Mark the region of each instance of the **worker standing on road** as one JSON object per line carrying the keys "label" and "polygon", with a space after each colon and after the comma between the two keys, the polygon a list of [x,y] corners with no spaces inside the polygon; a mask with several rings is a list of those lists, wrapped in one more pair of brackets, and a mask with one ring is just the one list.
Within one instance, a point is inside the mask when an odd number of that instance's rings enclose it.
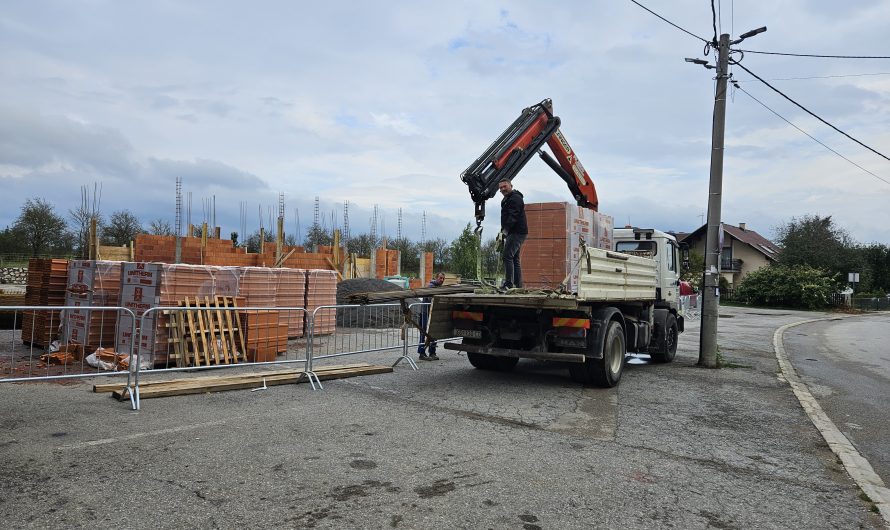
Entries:
{"label": "worker standing on road", "polygon": [[[436,341],[431,341],[428,348],[429,355],[426,354],[427,348],[426,343],[427,337],[425,333],[429,320],[429,315],[430,305],[424,305],[421,310],[420,335],[420,340],[418,347],[419,360],[431,360],[429,361],[440,360],[436,354]],[[428,288],[439,287],[443,285],[445,278],[445,273],[439,272],[434,279],[429,282]],[[431,298],[427,297],[422,300],[425,304],[431,303]]]}
{"label": "worker standing on road", "polygon": [[514,189],[509,179],[504,179],[499,182],[499,189],[504,197],[501,203],[501,231],[505,239],[504,243],[503,258],[505,277],[503,288],[522,288],[522,282],[520,260],[520,249],[528,234],[528,229],[522,193]]}

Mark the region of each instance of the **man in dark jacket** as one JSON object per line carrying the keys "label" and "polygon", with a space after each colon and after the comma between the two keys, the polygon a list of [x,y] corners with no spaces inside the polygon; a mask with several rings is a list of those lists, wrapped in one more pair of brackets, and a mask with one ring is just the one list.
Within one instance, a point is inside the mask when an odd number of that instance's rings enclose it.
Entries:
{"label": "man in dark jacket", "polygon": [[528,229],[522,193],[514,189],[509,179],[505,179],[499,182],[499,189],[504,197],[501,204],[501,231],[505,237],[503,255],[505,277],[504,288],[522,288],[522,283],[520,261],[520,249],[528,234]]}

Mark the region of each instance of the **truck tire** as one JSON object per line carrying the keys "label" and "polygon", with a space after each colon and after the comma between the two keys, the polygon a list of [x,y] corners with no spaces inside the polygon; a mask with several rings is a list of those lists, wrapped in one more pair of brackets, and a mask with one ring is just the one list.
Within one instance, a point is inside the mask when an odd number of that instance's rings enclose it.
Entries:
{"label": "truck tire", "polygon": [[654,348],[650,350],[650,356],[652,361],[656,363],[668,363],[673,361],[676,355],[678,338],[678,324],[675,315],[669,314],[666,319],[663,327],[659,327],[656,331],[653,343]]}
{"label": "truck tire", "polygon": [[510,371],[515,367],[518,362],[518,358],[512,357],[504,357],[478,353],[467,352],[467,357],[473,367],[479,369],[506,372]]}
{"label": "truck tire", "polygon": [[604,339],[602,360],[589,358],[582,364],[570,364],[570,374],[573,380],[585,384],[605,388],[615,387],[620,380],[624,367],[626,352],[626,344],[624,330],[620,322],[610,321],[607,326]]}

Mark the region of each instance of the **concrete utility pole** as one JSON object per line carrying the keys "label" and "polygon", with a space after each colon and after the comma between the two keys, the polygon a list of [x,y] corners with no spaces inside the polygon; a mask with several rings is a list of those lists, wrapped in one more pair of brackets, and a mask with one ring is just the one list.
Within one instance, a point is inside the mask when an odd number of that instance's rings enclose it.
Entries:
{"label": "concrete utility pole", "polygon": [[717,368],[717,330],[718,308],[717,290],[719,286],[719,258],[721,250],[719,246],[719,234],[721,219],[721,207],[724,149],[724,140],[729,51],[729,34],[721,34],[718,46],[717,82],[713,117],[711,162],[707,219],[707,230],[705,254],[705,269],[703,279],[703,302],[701,315],[699,365],[710,368]]}
{"label": "concrete utility pole", "polygon": [[[722,189],[727,82],[730,76],[728,70],[731,45],[739,44],[745,39],[766,31],[766,26],[742,34],[737,40],[731,41],[729,34],[722,34],[717,42],[718,60],[716,68],[716,85],[712,132],[712,149],[707,219],[707,230],[705,254],[705,269],[703,273],[702,291],[703,299],[701,315],[699,365],[710,368],[718,368],[717,350],[718,292],[720,273],[720,242]],[[686,58],[686,61],[702,65],[711,70],[715,67],[708,64],[706,60]]]}

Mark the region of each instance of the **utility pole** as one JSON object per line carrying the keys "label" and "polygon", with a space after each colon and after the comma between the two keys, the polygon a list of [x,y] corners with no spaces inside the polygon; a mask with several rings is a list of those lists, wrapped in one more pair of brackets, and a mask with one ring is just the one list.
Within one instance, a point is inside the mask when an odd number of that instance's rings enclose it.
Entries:
{"label": "utility pole", "polygon": [[[766,31],[766,26],[742,34],[738,40],[730,41],[730,34],[721,34],[717,43],[718,59],[716,69],[716,86],[712,130],[712,146],[707,217],[707,231],[705,253],[705,269],[703,273],[702,289],[703,299],[701,315],[700,346],[698,365],[709,368],[718,368],[717,350],[718,294],[720,271],[720,242],[724,145],[727,82],[729,77],[728,71],[730,51],[730,45],[736,45],[747,38]],[[705,60],[687,58],[686,61],[712,68]]]}
{"label": "utility pole", "polygon": [[719,286],[719,256],[722,249],[719,248],[719,234],[721,218],[725,121],[729,50],[729,34],[721,34],[718,45],[717,81],[713,117],[712,144],[707,219],[707,230],[705,254],[705,269],[703,279],[703,302],[701,315],[699,365],[708,368],[717,368],[717,333],[718,305],[717,290]]}

